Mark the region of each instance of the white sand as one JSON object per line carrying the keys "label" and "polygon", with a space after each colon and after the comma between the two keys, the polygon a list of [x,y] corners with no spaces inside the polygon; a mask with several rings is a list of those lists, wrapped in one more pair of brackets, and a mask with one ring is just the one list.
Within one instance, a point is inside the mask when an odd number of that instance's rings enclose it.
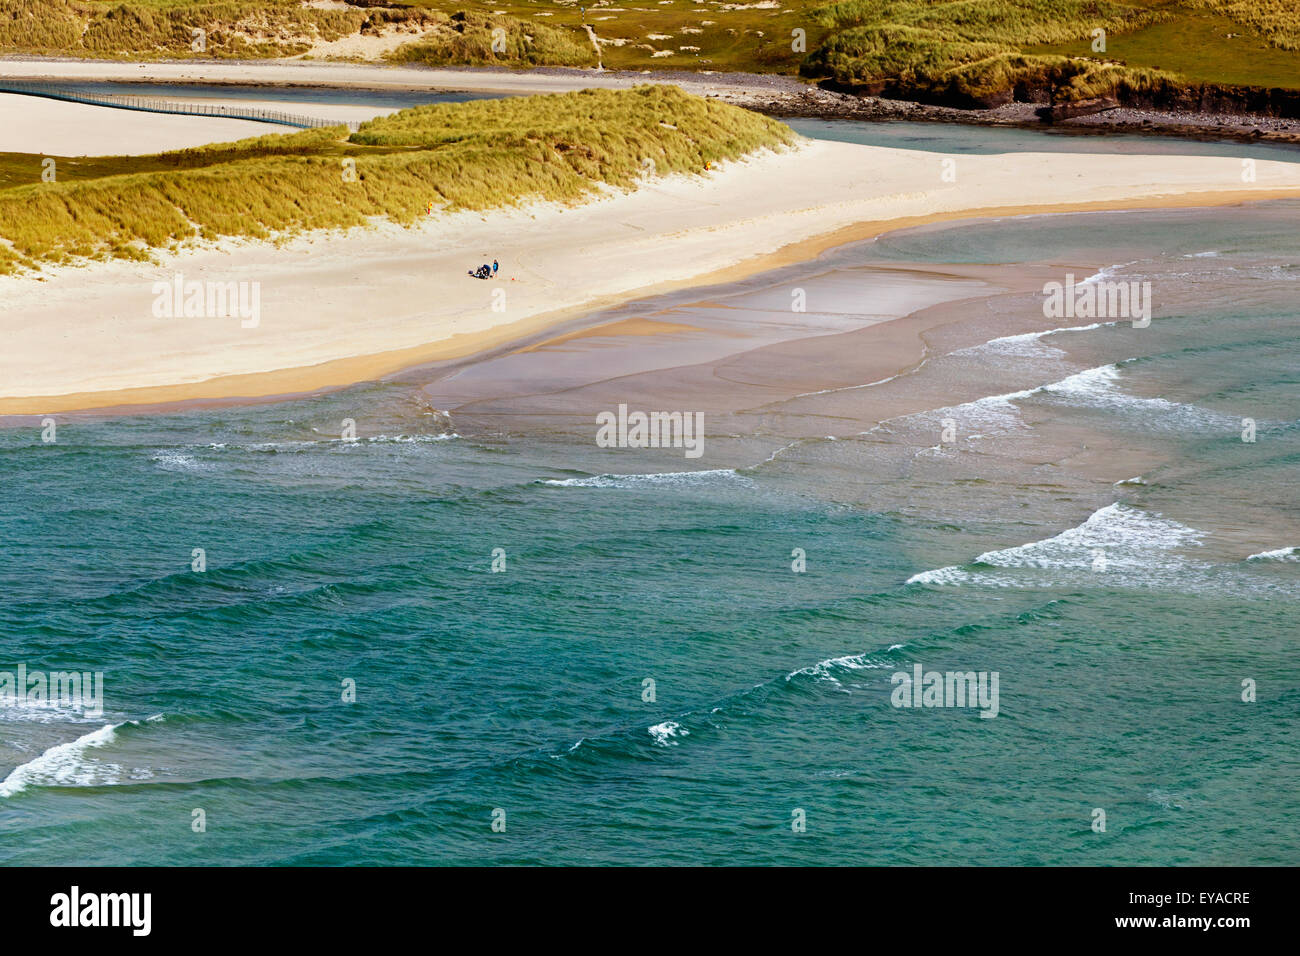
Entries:
{"label": "white sand", "polygon": [[[266,394],[361,380],[432,358],[475,351],[553,322],[555,315],[710,276],[743,262],[751,271],[775,262],[757,257],[849,227],[878,232],[889,223],[951,217],[970,211],[1017,214],[1099,203],[1130,206],[1171,204],[1192,193],[1199,203],[1300,190],[1300,164],[1260,160],[1253,183],[1242,183],[1242,161],[1222,157],[1071,154],[1025,154],[957,157],[956,182],[944,182],[939,154],[820,141],[780,154],[766,153],[707,175],[655,181],[638,190],[567,209],[553,207],[436,219],[408,231],[394,227],[296,240],[282,248],[250,243],[185,255],[163,267],[115,263],[57,270],[48,280],[0,278],[5,349],[0,350],[0,411],[36,412],[114,403],[200,396]],[[178,270],[188,280],[259,283],[262,313],[257,328],[243,328],[235,317],[156,318],[151,311],[155,281],[171,281]],[[499,279],[483,282],[468,277],[465,270],[495,256],[503,263]],[[110,396],[83,394],[150,386],[159,390]],[[812,255],[814,248],[783,251],[787,260]],[[256,372],[261,378],[222,379]]]}
{"label": "white sand", "polygon": [[290,127],[249,121],[210,117],[162,114],[100,107],[36,97],[0,93],[0,151],[62,156],[139,155],[288,131]]}
{"label": "white sand", "polygon": [[327,59],[333,58],[377,60],[407,44],[419,41],[438,32],[434,27],[424,31],[418,28],[407,28],[403,25],[391,24],[378,34],[354,34],[333,40],[315,40],[305,57]]}
{"label": "white sand", "polygon": [[[317,102],[295,99],[276,99],[273,95],[263,98],[204,96],[200,97],[179,95],[165,98],[170,101],[241,108],[265,109],[318,119],[334,123],[360,122],[396,112],[404,107],[379,106],[364,104]],[[279,132],[292,132],[293,128],[279,125],[260,123],[257,135]],[[211,142],[221,142],[219,138]]]}

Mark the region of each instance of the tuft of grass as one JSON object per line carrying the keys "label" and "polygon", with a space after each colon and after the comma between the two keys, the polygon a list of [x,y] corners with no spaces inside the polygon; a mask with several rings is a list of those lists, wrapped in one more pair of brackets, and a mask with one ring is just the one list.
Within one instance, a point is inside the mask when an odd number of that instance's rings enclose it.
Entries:
{"label": "tuft of grass", "polygon": [[[148,156],[56,161],[80,171],[70,180],[41,184],[38,157],[0,156],[0,174],[22,167],[26,184],[0,188],[0,272],[86,258],[141,258],[197,238],[245,237],[267,239],[313,229],[358,227],[379,218],[410,225],[432,206],[445,210],[498,208],[535,200],[576,202],[604,187],[631,188],[650,168],[660,174],[701,172],[705,165],[792,143],[796,134],[775,120],[668,86],[649,85],[621,91],[601,90],[418,107],[370,121],[350,136],[340,127],[269,136]],[[357,176],[347,177],[341,160],[350,160]]]}

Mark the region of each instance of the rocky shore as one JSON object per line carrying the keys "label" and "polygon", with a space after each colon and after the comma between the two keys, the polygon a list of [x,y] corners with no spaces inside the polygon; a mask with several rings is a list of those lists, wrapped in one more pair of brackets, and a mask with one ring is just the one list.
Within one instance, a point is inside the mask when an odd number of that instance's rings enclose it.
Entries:
{"label": "rocky shore", "polygon": [[[1195,139],[1300,144],[1300,120],[1239,113],[1143,109],[1102,102],[1079,115],[1056,116],[1040,103],[1011,103],[990,109],[963,109],[846,93],[808,85],[786,77],[764,77],[765,83],[754,83],[760,77],[745,75],[746,83],[720,84],[724,90],[706,93],[738,105],[778,117],[805,117],[878,121],[900,120],[1030,128],[1083,134],[1119,132],[1176,136]],[[701,81],[683,77],[682,84],[688,90]]]}

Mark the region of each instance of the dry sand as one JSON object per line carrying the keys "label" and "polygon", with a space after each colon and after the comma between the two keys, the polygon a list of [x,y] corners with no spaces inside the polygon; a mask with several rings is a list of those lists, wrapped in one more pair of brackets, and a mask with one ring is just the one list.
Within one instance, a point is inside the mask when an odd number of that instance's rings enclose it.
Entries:
{"label": "dry sand", "polygon": [[[83,408],[297,392],[371,379],[425,362],[477,353],[632,297],[751,274],[766,268],[812,257],[825,248],[901,226],[948,219],[1089,209],[1213,204],[1300,194],[1300,164],[1258,160],[1253,182],[1243,183],[1241,160],[1221,157],[1031,153],[956,157],[955,181],[945,180],[944,155],[816,140],[780,154],[768,152],[701,176],[653,180],[632,193],[610,195],[576,207],[537,206],[515,211],[435,217],[410,230],[390,226],[296,239],[280,247],[237,242],[171,257],[161,265],[114,263],[51,270],[44,278],[0,278],[6,347],[0,355],[0,414],[45,413]],[[237,317],[155,317],[155,283],[172,283],[179,272],[188,281],[257,284],[261,311],[255,328],[245,328]],[[484,282],[467,277],[465,270],[496,257],[503,264],[499,278]],[[153,116],[160,128],[179,118]]]}
{"label": "dry sand", "polygon": [[112,109],[63,101],[0,93],[0,152],[17,152],[62,156],[142,155],[288,131],[288,127],[244,120],[200,116],[166,115],[123,109]]}

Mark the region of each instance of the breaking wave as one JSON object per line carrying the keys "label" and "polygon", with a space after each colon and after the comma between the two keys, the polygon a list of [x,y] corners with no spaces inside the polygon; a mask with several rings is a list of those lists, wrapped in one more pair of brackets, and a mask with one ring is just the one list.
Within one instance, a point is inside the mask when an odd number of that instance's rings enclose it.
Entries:
{"label": "breaking wave", "polygon": [[1202,566],[1179,554],[1180,549],[1202,545],[1203,532],[1119,502],[1096,511],[1084,523],[1047,539],[982,554],[968,565],[946,567],[914,574],[906,583],[929,585],[959,585],[971,583],[1003,587],[1040,586],[1059,580],[1060,574],[1043,575],[1034,572],[1079,572],[1098,576],[1098,580],[1120,584],[1147,583],[1191,567]]}
{"label": "breaking wave", "polygon": [[714,469],[697,471],[636,474],[603,474],[579,478],[541,480],[541,484],[553,487],[634,488],[652,485],[698,485],[720,480],[746,481],[735,469]]}
{"label": "breaking wave", "polygon": [[1246,560],[1251,561],[1269,561],[1300,562],[1300,547],[1287,547],[1250,555]]}

